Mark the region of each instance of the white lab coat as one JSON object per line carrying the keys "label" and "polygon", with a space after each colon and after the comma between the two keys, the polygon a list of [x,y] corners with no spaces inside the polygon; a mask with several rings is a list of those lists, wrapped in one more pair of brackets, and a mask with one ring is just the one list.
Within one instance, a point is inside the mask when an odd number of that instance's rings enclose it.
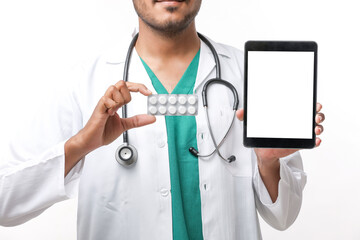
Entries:
{"label": "white lab coat", "polygon": [[[84,160],[80,161],[64,179],[64,142],[79,131],[88,120],[97,102],[109,86],[122,79],[123,65],[128,45],[126,43],[98,58],[90,64],[78,69],[72,76],[71,84],[61,94],[56,106],[49,108],[32,126],[29,132],[24,132],[11,143],[7,164],[2,163],[0,170],[0,224],[6,226],[10,226],[20,224],[36,216],[55,203],[78,195],[78,239],[104,240],[123,239],[148,239],[167,240],[172,239],[171,190],[165,117],[158,117],[154,124],[129,131],[129,142],[138,149],[138,161],[133,168],[124,168],[116,162],[114,155],[116,148],[122,143],[122,136],[108,146],[102,147],[88,154]],[[237,160],[229,164],[220,159],[217,154],[207,158],[199,158],[199,177],[203,231],[204,239],[215,240],[244,240],[261,239],[257,211],[271,226],[281,230],[288,228],[295,220],[301,207],[302,193],[306,178],[299,153],[281,159],[279,193],[277,201],[273,203],[259,175],[254,150],[243,147],[242,140],[243,123],[236,119],[233,127],[225,142],[220,149],[224,156],[236,155]],[[231,122],[233,100],[232,93],[223,85],[214,85],[208,90],[210,122],[217,141],[221,140]],[[243,55],[239,50],[213,42],[220,58],[223,78],[233,84],[237,88],[242,106],[243,84]],[[204,83],[215,75],[215,64],[211,52],[205,44],[201,43],[199,69],[194,89],[202,104],[201,93]],[[198,151],[202,154],[210,153],[214,148],[207,128],[204,109],[201,104],[196,118]],[[150,80],[135,50],[131,60],[129,81],[143,83],[155,94]],[[146,97],[136,92],[128,106],[128,116],[146,112]]]}

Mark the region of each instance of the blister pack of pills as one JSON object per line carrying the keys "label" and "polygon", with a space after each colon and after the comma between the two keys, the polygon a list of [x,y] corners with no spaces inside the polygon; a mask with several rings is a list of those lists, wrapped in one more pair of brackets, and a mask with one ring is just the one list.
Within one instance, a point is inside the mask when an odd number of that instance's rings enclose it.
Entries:
{"label": "blister pack of pills", "polygon": [[182,116],[191,115],[189,116],[197,115],[198,111],[198,96],[191,94],[155,94],[148,96],[148,102],[147,100],[148,108],[148,114],[153,115],[159,115],[178,116]]}

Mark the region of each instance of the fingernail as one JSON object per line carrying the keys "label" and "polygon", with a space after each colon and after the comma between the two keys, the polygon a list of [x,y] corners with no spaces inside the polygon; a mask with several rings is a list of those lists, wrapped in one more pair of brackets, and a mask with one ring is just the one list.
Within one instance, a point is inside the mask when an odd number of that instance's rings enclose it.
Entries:
{"label": "fingernail", "polygon": [[150,94],[153,93],[148,89],[146,89],[146,92]]}

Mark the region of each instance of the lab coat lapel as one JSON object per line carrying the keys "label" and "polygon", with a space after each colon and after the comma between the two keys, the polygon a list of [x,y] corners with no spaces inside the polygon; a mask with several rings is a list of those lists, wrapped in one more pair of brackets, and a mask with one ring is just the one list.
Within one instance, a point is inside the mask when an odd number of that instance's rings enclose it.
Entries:
{"label": "lab coat lapel", "polygon": [[[129,68],[128,82],[140,83],[144,84],[152,93],[157,93],[153,87],[150,79],[145,69],[135,48],[134,48],[131,56]],[[127,50],[128,52],[127,43],[133,40],[129,38],[129,41],[124,41],[124,43],[115,47],[105,54],[106,62],[112,65],[120,65],[121,71],[123,71],[123,66],[126,60]],[[121,76],[122,78],[122,73]]]}
{"label": "lab coat lapel", "polygon": [[196,92],[200,90],[197,88],[199,88],[205,80],[209,78],[209,75],[213,72],[214,78],[215,76],[215,62],[211,52],[208,46],[202,41],[201,42],[200,55],[198,71],[194,89]]}
{"label": "lab coat lapel", "polygon": [[133,53],[131,59],[129,73],[129,78],[128,78],[130,82],[142,83],[143,84],[154,94],[156,94],[156,91],[153,86],[150,78],[136,50],[134,48]]}

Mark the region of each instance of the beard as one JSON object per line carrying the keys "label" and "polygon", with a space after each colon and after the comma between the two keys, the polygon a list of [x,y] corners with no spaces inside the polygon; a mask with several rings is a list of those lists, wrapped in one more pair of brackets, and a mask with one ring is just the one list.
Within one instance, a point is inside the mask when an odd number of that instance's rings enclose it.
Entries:
{"label": "beard", "polygon": [[[200,9],[201,1],[197,1],[195,8],[191,11],[184,15],[181,19],[175,20],[168,20],[160,21],[155,18],[150,12],[144,4],[138,3],[140,1],[133,1],[135,10],[138,16],[148,27],[164,36],[170,37],[174,37],[178,35],[184,31],[194,20]],[[178,7],[167,7],[166,10],[169,13],[173,13],[177,11]]]}

